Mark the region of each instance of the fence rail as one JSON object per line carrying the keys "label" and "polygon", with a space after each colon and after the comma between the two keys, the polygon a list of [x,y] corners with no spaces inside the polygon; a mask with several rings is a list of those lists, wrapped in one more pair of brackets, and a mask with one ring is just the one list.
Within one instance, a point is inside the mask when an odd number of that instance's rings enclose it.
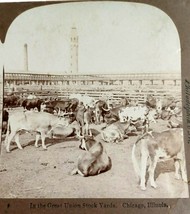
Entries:
{"label": "fence rail", "polygon": [[[155,85],[151,87],[127,86],[115,86],[110,87],[110,86],[99,87],[93,88],[92,86],[84,87],[86,86],[75,87],[77,86],[69,87],[52,86],[54,85],[50,86],[42,86],[27,86],[29,87],[24,86],[16,89],[19,90],[14,92],[14,93],[18,94],[22,94],[26,96],[31,93],[33,93],[39,97],[41,98],[54,97],[63,98],[67,98],[72,94],[80,94],[85,95],[85,94],[96,99],[102,99],[100,98],[110,99],[116,101],[120,99],[121,98],[125,97],[132,100],[138,100],[140,104],[141,103],[144,103],[146,99],[147,95],[153,95],[158,98],[165,97],[173,97],[178,100],[181,100],[181,87],[179,86],[174,86],[164,87],[156,85],[155,87]],[[6,89],[5,91],[5,96],[6,94]]]}

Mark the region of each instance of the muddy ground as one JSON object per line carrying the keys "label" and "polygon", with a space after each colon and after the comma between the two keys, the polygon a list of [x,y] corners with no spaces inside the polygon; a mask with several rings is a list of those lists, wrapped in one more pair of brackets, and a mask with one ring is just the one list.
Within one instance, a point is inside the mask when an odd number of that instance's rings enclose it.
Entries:
{"label": "muddy ground", "polygon": [[[188,197],[188,185],[180,180],[176,180],[174,177],[174,164],[172,160],[158,163],[155,174],[156,180],[158,185],[158,189],[151,188],[149,182],[147,184],[147,190],[145,191],[140,190],[137,179],[134,172],[131,159],[131,152],[133,144],[137,138],[137,136],[132,136],[118,144],[105,143],[104,145],[112,161],[112,169],[96,176],[88,177],[82,177],[79,175],[70,175],[70,173],[77,163],[78,156],[85,151],[79,149],[79,140],[73,137],[64,139],[47,139],[45,144],[49,147],[45,152],[40,145],[40,147],[35,149],[34,144],[35,134],[26,133],[21,135],[20,141],[24,148],[23,150],[19,150],[16,146],[14,142],[11,145],[11,153],[6,153],[5,149],[2,145],[0,160],[0,198],[184,198]],[[167,129],[167,121],[160,120],[155,124],[151,124],[152,129],[161,131]],[[100,130],[101,126],[94,126],[94,129]],[[2,144],[4,140],[4,136],[2,137]]]}

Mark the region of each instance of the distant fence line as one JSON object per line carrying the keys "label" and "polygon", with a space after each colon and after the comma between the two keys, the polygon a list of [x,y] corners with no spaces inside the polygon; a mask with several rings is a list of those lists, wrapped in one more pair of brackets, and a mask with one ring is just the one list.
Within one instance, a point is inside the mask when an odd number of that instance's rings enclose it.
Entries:
{"label": "distant fence line", "polygon": [[5,72],[4,83],[7,87],[11,86],[15,86],[15,87],[23,85],[27,85],[33,87],[33,86],[50,87],[54,87],[55,85],[61,87],[70,87],[74,86],[78,87],[89,86],[93,86],[93,85],[102,87],[103,86],[112,86],[114,87],[123,85],[134,86],[134,85],[141,86],[145,86],[149,85],[153,86],[156,85],[160,85],[164,87],[169,85],[174,86],[179,86],[181,83],[181,76],[180,72],[162,73],[133,73],[106,75],[101,74],[91,75],[85,75],[83,74],[79,75],[69,74],[57,75],[26,73],[9,73]]}
{"label": "distant fence line", "polygon": [[[96,87],[92,86],[84,87],[62,87],[55,85],[50,87],[46,86],[41,87],[43,86],[35,85],[37,86],[22,86],[17,88],[17,91],[13,92],[16,94],[26,96],[31,93],[37,94],[36,95],[40,98],[45,98],[52,97],[63,98],[61,99],[67,98],[72,94],[80,94],[85,95],[85,94],[96,99],[104,98],[106,99],[110,99],[116,101],[120,99],[121,98],[125,97],[132,100],[137,100],[141,103],[144,103],[146,99],[147,95],[153,95],[158,98],[165,97],[173,97],[178,100],[181,100],[181,86],[177,86],[173,87],[170,86],[166,87],[162,87],[158,85],[142,87],[136,86],[112,86]],[[5,94],[6,96],[7,92],[5,89]]]}

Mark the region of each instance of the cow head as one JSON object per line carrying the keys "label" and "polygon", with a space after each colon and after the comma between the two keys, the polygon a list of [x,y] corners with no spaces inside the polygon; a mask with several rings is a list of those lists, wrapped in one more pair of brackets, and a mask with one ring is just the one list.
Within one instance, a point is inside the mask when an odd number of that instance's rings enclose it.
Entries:
{"label": "cow head", "polygon": [[57,122],[61,125],[66,127],[70,125],[69,124],[71,123],[71,121],[70,117],[58,116],[59,122]]}
{"label": "cow head", "polygon": [[77,135],[77,136],[81,141],[81,143],[79,147],[80,149],[88,151],[96,142],[93,136],[88,135],[82,136]]}
{"label": "cow head", "polygon": [[123,109],[120,109],[118,112],[120,122],[122,123],[130,121],[131,118],[128,117]]}

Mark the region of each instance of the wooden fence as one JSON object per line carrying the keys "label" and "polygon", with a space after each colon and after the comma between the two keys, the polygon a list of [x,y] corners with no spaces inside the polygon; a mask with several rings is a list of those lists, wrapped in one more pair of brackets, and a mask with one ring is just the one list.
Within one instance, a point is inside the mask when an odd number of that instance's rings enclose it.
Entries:
{"label": "wooden fence", "polygon": [[[181,100],[181,86],[168,86],[170,87],[165,86],[165,87],[157,85],[151,86],[146,86],[142,87],[136,86],[96,86],[90,85],[92,86],[74,86],[61,87],[56,85],[52,85],[50,86],[27,86],[29,87],[24,86],[16,89],[18,90],[13,93],[20,94],[24,95],[22,96],[27,96],[28,94],[33,93],[39,97],[41,98],[54,97],[63,98],[67,98],[72,94],[80,94],[85,95],[85,94],[96,99],[104,98],[116,101],[120,99],[121,98],[125,97],[132,100],[138,100],[140,104],[141,103],[144,103],[146,99],[147,95],[153,95],[158,98],[165,97],[173,97],[178,100]],[[5,89],[5,95],[7,94]]]}

